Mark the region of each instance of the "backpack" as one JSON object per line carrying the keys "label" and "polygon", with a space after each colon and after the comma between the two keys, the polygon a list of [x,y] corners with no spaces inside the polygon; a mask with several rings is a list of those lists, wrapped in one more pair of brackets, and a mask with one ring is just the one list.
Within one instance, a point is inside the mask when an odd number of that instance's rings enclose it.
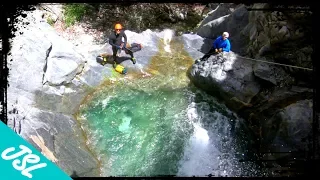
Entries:
{"label": "backpack", "polygon": [[129,50],[133,52],[133,53],[141,50],[142,49],[142,45],[138,43],[132,43],[129,47],[127,46]]}

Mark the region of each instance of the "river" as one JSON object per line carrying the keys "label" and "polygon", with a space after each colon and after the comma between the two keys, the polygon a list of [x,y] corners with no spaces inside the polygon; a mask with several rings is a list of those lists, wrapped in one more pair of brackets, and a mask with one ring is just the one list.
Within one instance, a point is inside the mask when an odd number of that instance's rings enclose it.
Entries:
{"label": "river", "polygon": [[193,86],[187,76],[187,71],[194,61],[183,49],[183,43],[173,39],[169,47],[160,43],[158,49],[164,49],[153,57],[149,66],[139,72],[132,72],[125,76],[115,73],[112,81],[107,79],[94,93],[89,95],[81,106],[77,118],[80,122],[88,140],[87,144],[98,157],[101,163],[101,176],[151,176],[164,175],[187,176],[256,176],[261,174],[257,165],[247,160],[252,154],[249,142],[250,137],[241,119],[211,96]]}

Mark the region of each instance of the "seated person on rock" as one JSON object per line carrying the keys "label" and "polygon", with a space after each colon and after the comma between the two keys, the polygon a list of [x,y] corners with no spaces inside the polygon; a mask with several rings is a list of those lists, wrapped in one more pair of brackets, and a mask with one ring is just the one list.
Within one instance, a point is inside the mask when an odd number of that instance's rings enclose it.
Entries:
{"label": "seated person on rock", "polygon": [[[121,29],[123,29],[121,24],[116,24],[115,26],[115,30],[109,37],[109,43],[112,47],[113,53],[113,66],[116,67],[116,60],[117,54],[119,54],[120,53],[122,49],[126,50],[128,51],[125,51],[129,53],[131,57],[131,61],[132,61],[134,65],[136,62],[135,57],[134,59],[133,53],[126,48],[127,42],[127,37],[123,30]],[[122,42],[122,38],[124,38],[124,42]]]}
{"label": "seated person on rock", "polygon": [[229,34],[228,32],[223,32],[223,34],[217,38],[216,39],[213,43],[213,47],[209,50],[210,51],[203,56],[203,57],[196,61],[205,61],[212,55],[218,53],[225,52],[229,52],[231,48],[230,41],[228,40]]}

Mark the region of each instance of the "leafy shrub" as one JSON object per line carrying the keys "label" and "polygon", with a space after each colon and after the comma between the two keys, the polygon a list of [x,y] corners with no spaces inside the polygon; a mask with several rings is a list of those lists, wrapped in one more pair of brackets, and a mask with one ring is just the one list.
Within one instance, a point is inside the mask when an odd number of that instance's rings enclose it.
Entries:
{"label": "leafy shrub", "polygon": [[47,23],[51,25],[52,27],[55,23],[55,22],[50,15],[47,19]]}
{"label": "leafy shrub", "polygon": [[87,4],[79,3],[71,3],[69,4],[65,4],[64,7],[64,20],[67,27],[71,25],[74,25],[74,23],[80,21],[83,17],[88,11],[89,10],[89,6]]}

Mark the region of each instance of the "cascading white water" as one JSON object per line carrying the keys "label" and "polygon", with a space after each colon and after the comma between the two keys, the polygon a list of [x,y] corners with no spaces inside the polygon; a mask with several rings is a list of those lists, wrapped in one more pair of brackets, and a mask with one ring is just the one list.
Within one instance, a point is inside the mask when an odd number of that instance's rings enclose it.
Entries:
{"label": "cascading white water", "polygon": [[111,97],[102,97],[98,102],[90,105],[88,110],[84,113],[85,119],[89,119],[89,125],[84,129],[90,129],[94,130],[89,133],[92,142],[90,146],[95,147],[103,163],[103,174],[106,176],[117,176],[121,175],[134,176],[172,175],[183,176],[207,176],[210,174],[214,176],[231,176],[254,175],[256,169],[255,165],[247,162],[241,163],[239,161],[245,152],[238,147],[244,145],[242,139],[247,139],[236,133],[238,119],[222,105],[221,105],[212,97],[203,93],[193,92],[188,89],[182,90],[168,90],[164,89],[151,92],[140,91],[134,88],[132,90],[128,85],[124,85],[118,91],[119,95]]}
{"label": "cascading white water", "polygon": [[[187,69],[190,65],[187,59],[174,57],[181,55],[181,48],[177,48],[177,42],[172,43],[173,31],[165,30],[162,35],[165,49],[173,57],[169,59],[166,53],[162,54],[153,62],[159,74],[149,78],[128,79],[118,84],[115,89],[107,86],[92,97],[92,101],[81,108],[80,115],[84,121],[83,126],[88,136],[88,146],[92,147],[101,161],[101,169],[103,176],[145,176],[166,175],[189,176],[206,176],[210,174],[216,176],[232,176],[251,175],[255,173],[255,166],[247,162],[239,163],[240,158],[237,154],[245,154],[245,143],[240,139],[247,139],[236,133],[238,118],[213,98],[202,91],[189,88],[185,71],[176,71],[177,68]],[[243,149],[237,147],[244,144]],[[141,71],[142,75],[146,71]]]}
{"label": "cascading white water", "polygon": [[[205,176],[209,175],[216,176],[238,176],[250,173],[253,174],[248,167],[254,167],[253,163],[239,163],[239,156],[236,157],[237,149],[235,136],[232,132],[231,122],[236,120],[227,115],[225,115],[217,111],[210,111],[210,106],[206,101],[198,103],[192,102],[189,106],[187,111],[188,115],[188,120],[192,122],[194,129],[193,133],[184,149],[184,154],[179,163],[179,170],[176,176]],[[208,101],[214,101],[210,97]],[[230,114],[232,112],[226,111]],[[234,127],[236,128],[236,123]]]}
{"label": "cascading white water", "polygon": [[163,40],[164,38],[164,43],[165,47],[164,45],[164,50],[169,53],[170,53],[172,52],[170,48],[170,43],[172,39],[173,35],[173,31],[169,29],[165,29],[164,31],[164,35]]}

